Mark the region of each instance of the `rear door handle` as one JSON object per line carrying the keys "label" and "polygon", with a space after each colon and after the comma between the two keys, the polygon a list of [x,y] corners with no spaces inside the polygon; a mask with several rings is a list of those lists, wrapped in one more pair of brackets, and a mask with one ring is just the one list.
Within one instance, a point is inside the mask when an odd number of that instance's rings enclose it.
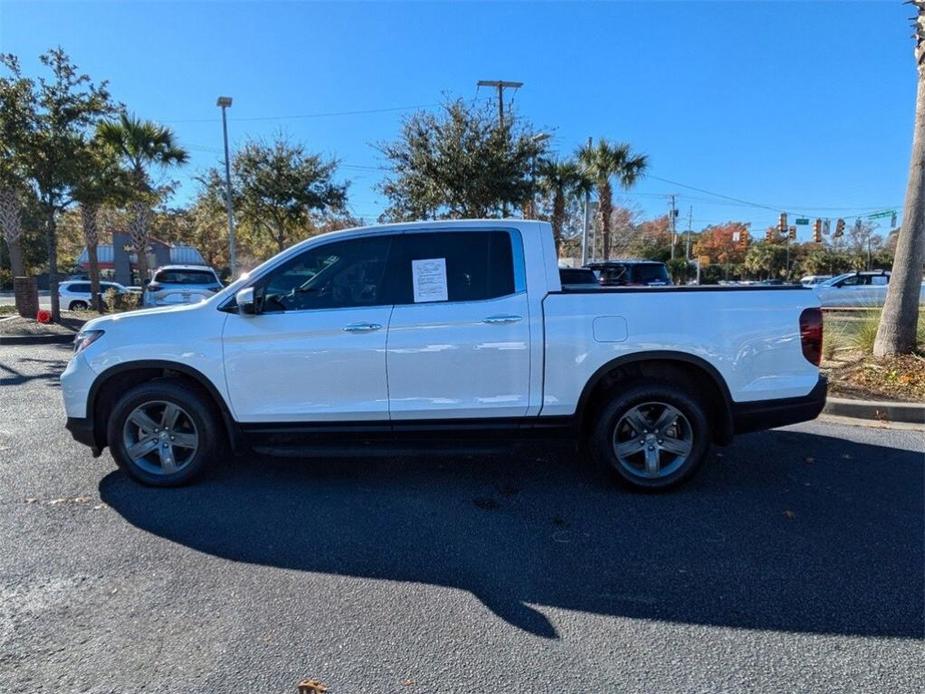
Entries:
{"label": "rear door handle", "polygon": [[522,320],[522,317],[518,315],[497,315],[486,317],[483,321],[484,323],[491,324],[513,323]]}
{"label": "rear door handle", "polygon": [[369,332],[381,329],[383,325],[375,323],[352,323],[342,329],[347,332],[352,332],[356,333]]}

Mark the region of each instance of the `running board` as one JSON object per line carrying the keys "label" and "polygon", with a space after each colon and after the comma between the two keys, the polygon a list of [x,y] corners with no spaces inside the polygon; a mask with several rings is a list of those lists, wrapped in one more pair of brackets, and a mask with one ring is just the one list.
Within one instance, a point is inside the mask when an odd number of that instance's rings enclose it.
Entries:
{"label": "running board", "polygon": [[354,443],[350,444],[305,445],[297,444],[263,444],[250,446],[255,453],[276,457],[291,458],[364,458],[374,457],[383,458],[406,457],[429,455],[441,455],[460,456],[493,454],[510,452],[515,442],[477,442],[469,441],[453,442],[429,440],[424,440],[417,442],[405,441],[398,443],[376,441],[367,445]]}

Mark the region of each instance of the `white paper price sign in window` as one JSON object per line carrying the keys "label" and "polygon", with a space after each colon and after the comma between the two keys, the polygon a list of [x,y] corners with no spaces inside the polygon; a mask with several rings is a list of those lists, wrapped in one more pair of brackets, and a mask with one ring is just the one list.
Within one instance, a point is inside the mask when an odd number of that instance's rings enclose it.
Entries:
{"label": "white paper price sign in window", "polygon": [[446,266],[446,258],[435,258],[431,259],[412,260],[413,298],[415,303],[425,302],[448,301],[448,296]]}

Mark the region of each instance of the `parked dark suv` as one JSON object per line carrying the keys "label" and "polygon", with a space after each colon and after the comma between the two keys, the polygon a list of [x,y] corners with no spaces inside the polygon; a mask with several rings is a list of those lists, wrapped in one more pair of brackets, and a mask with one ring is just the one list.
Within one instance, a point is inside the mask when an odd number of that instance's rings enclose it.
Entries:
{"label": "parked dark suv", "polygon": [[670,286],[672,283],[665,264],[661,262],[641,260],[612,260],[608,261],[590,263],[586,266],[594,272],[602,286]]}

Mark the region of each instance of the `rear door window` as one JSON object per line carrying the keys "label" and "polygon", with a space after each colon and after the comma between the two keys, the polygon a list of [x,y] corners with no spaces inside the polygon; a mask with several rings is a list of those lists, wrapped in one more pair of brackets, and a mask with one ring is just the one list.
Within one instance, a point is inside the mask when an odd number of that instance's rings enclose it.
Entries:
{"label": "rear door window", "polygon": [[436,301],[480,301],[514,294],[516,286],[514,256],[511,235],[505,231],[410,233],[399,236],[390,262],[389,283],[397,304],[426,303]]}

